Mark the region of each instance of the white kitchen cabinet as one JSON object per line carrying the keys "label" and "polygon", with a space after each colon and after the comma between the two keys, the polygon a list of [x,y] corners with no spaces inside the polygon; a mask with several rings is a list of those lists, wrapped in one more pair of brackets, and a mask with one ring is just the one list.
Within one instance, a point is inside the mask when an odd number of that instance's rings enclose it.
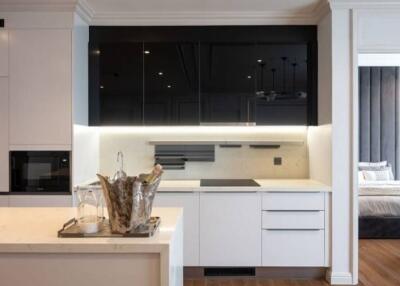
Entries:
{"label": "white kitchen cabinet", "polygon": [[71,70],[72,60],[71,49],[72,42],[70,29],[26,29],[22,30],[9,30],[9,72],[10,88],[9,92],[10,104],[10,146],[32,145],[52,146],[60,146],[60,149],[65,149],[71,145],[72,119],[72,99]]}
{"label": "white kitchen cabinet", "polygon": [[273,192],[269,193],[264,193],[263,198],[262,206],[263,210],[324,210],[325,207],[324,194],[320,192]]}
{"label": "white kitchen cabinet", "polygon": [[187,192],[178,192],[174,193],[168,192],[158,192],[155,197],[154,206],[159,207],[183,207],[184,211],[184,228],[183,226],[184,236],[183,250],[184,256],[184,266],[199,266],[199,193]]}
{"label": "white kitchen cabinet", "polygon": [[8,67],[9,67],[8,63],[9,59],[8,46],[8,30],[2,29],[0,29],[0,77],[7,77],[8,75]]}
{"label": "white kitchen cabinet", "polygon": [[263,243],[262,252],[262,266],[271,267],[319,267],[324,266],[324,230],[314,229],[300,230],[302,229],[295,229],[279,230],[275,229],[273,230],[263,230],[262,243]]}
{"label": "white kitchen cabinet", "polygon": [[200,194],[200,266],[261,266],[261,194],[249,192],[228,192],[220,193],[211,191]]}
{"label": "white kitchen cabinet", "polygon": [[269,267],[321,267],[326,266],[326,213],[325,215],[326,198],[324,193],[316,192],[293,192],[275,193],[263,193],[262,206],[262,266]]}
{"label": "white kitchen cabinet", "polygon": [[72,207],[72,195],[9,195],[9,206],[12,207]]}
{"label": "white kitchen cabinet", "polygon": [[8,156],[9,158],[8,131],[8,78],[4,77],[0,77],[0,192],[9,192],[9,161]]}

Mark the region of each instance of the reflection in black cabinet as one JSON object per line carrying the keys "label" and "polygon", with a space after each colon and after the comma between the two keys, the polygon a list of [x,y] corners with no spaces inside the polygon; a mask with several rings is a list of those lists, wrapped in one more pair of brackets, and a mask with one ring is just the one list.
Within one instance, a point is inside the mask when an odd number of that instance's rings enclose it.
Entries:
{"label": "reflection in black cabinet", "polygon": [[143,93],[142,89],[143,83],[143,56],[141,43],[105,43],[100,45],[95,53],[98,57],[99,71],[99,80],[97,88],[99,93],[98,103],[99,105],[99,125],[141,125],[143,118]]}
{"label": "reflection in black cabinet", "polygon": [[252,117],[258,125],[306,125],[308,122],[307,112],[309,88],[307,72],[308,68],[308,63],[307,58],[308,50],[307,45],[284,45],[256,44],[257,67],[256,88],[256,96],[254,112]]}
{"label": "reflection in black cabinet", "polygon": [[198,61],[198,43],[144,43],[144,125],[199,125],[199,105],[198,72],[199,68]]}
{"label": "reflection in black cabinet", "polygon": [[255,77],[256,67],[254,55],[255,46],[251,43],[208,43],[200,42],[200,70],[201,74],[200,87],[201,111],[201,122],[220,122],[248,122],[250,118],[250,113],[251,105],[255,96]]}
{"label": "reflection in black cabinet", "polygon": [[203,123],[228,123],[253,122],[259,125],[317,125],[317,26],[203,26],[122,27],[90,26],[89,89],[89,125],[197,125]]}

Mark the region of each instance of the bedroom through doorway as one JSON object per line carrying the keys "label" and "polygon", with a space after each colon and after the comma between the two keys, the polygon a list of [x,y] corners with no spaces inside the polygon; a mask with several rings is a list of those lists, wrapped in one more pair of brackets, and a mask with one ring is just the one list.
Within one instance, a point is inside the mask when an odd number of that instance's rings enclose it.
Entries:
{"label": "bedroom through doorway", "polygon": [[360,284],[373,283],[369,285],[400,285],[400,275],[397,271],[400,267],[400,54],[360,54],[358,58],[359,94],[359,151],[358,174],[358,203],[359,215],[358,219],[359,245],[359,278]]}

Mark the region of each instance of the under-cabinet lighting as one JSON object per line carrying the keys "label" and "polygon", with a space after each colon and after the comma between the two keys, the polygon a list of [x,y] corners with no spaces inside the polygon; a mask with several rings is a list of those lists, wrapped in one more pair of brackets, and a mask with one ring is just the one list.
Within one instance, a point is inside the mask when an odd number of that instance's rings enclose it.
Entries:
{"label": "under-cabinet lighting", "polygon": [[275,134],[304,134],[307,130],[307,126],[102,126],[100,127],[89,127],[91,128],[95,128],[101,133],[128,134],[134,133],[141,134],[169,134],[173,133],[180,134],[215,134],[219,135],[228,134],[250,135]]}

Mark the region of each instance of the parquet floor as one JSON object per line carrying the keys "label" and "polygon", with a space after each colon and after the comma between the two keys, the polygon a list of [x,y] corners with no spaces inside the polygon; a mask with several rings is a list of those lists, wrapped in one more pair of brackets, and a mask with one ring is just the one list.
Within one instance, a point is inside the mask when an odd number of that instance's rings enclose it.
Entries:
{"label": "parquet floor", "polygon": [[[359,286],[400,286],[400,239],[396,240],[360,240],[360,249],[359,253],[360,257],[359,263]],[[186,279],[183,286],[326,286],[329,284],[324,281],[312,280],[277,280],[257,278],[226,278],[221,277],[217,278]]]}

